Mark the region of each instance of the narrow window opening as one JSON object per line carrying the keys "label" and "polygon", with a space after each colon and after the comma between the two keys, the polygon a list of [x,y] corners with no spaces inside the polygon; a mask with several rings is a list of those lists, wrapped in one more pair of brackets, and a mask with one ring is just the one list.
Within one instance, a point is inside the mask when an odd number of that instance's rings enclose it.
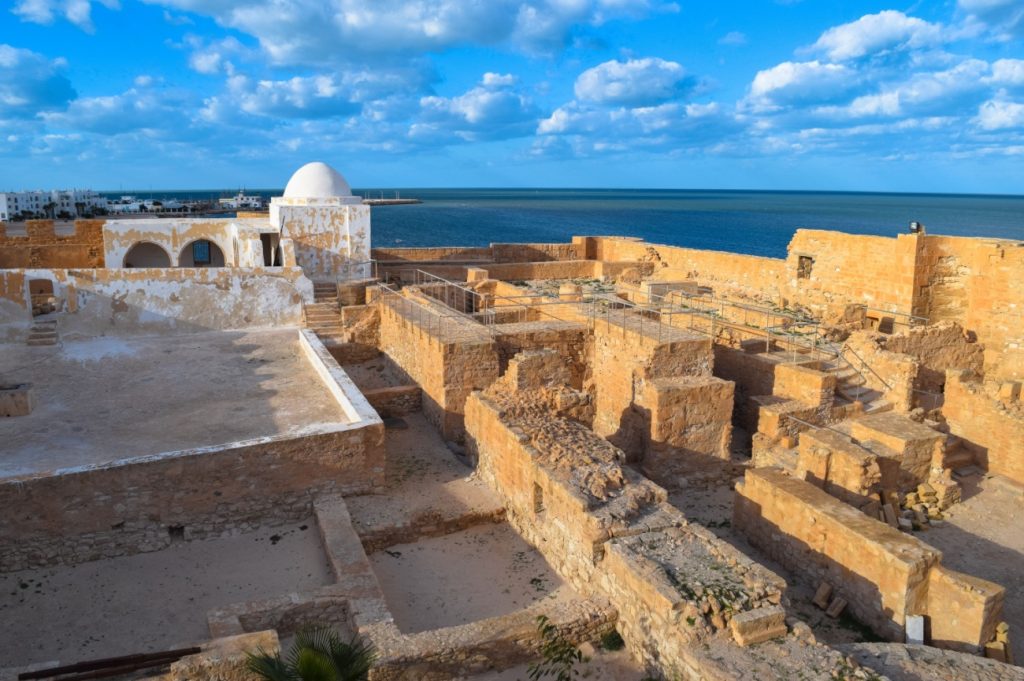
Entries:
{"label": "narrow window opening", "polygon": [[185,537],[185,527],[182,525],[172,525],[168,527],[168,535],[171,542],[175,543],[184,541]]}
{"label": "narrow window opening", "polygon": [[814,262],[813,258],[809,256],[799,256],[798,261],[798,266],[797,277],[800,279],[810,279]]}
{"label": "narrow window opening", "polygon": [[541,514],[545,509],[543,495],[543,491],[539,484],[534,483],[533,490],[533,502],[535,514]]}

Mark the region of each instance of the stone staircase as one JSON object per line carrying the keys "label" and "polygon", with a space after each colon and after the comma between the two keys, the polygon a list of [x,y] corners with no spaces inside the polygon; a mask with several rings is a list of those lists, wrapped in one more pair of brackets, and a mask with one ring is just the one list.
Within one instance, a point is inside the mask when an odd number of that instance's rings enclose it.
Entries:
{"label": "stone staircase", "polygon": [[41,320],[35,320],[30,330],[30,334],[27,340],[27,346],[52,346],[57,344],[59,339],[57,329],[57,319],[43,319]]}
{"label": "stone staircase", "polygon": [[347,342],[347,334],[342,326],[336,285],[332,283],[314,283],[314,303],[304,305],[304,314],[306,327],[314,331],[325,345],[341,344]]}
{"label": "stone staircase", "polygon": [[892,410],[894,405],[886,399],[883,393],[868,386],[865,378],[850,363],[840,359],[839,364],[833,371],[837,379],[836,394],[842,398],[851,401],[860,401],[863,405],[863,414],[868,415]]}

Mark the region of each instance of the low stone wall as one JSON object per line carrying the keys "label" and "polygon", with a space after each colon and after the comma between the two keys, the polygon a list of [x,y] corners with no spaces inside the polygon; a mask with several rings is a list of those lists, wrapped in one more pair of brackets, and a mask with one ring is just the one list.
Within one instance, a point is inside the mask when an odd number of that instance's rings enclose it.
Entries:
{"label": "low stone wall", "polygon": [[[815,587],[823,581],[832,585],[835,594],[847,599],[850,612],[882,637],[902,642],[907,615],[924,615],[930,617],[935,645],[975,647],[990,639],[1001,615],[1004,590],[996,584],[964,576],[940,567],[941,553],[914,537],[894,529],[831,496],[811,484],[774,469],[748,469],[743,482],[736,486],[733,525],[766,555],[797,573]],[[937,586],[934,599],[930,589]]]}
{"label": "low stone wall", "polygon": [[800,435],[796,476],[821,488],[833,496],[853,506],[861,507],[870,501],[878,501],[877,496],[869,497],[883,491],[895,491],[898,487],[899,468],[898,461],[880,456],[853,442],[850,438],[829,429],[811,429]]}
{"label": "low stone wall", "polygon": [[0,527],[0,571],[4,572],[55,564],[69,564],[166,548],[173,541],[212,537],[262,525],[298,520],[309,515],[313,498],[327,492],[366,493],[384,486],[383,424],[378,423],[353,429],[342,428],[302,437],[265,438],[223,446],[156,455],[114,465],[90,466],[39,477],[0,481],[0,506],[17,510],[17,520]]}
{"label": "low stone wall", "polygon": [[574,645],[596,640],[613,629],[616,621],[616,610],[605,599],[587,599],[551,604],[541,602],[511,614],[463,625],[406,635],[401,634],[393,627],[378,626],[371,629],[370,636],[381,656],[370,674],[370,681],[446,681],[477,673],[507,668],[540,658],[542,642],[537,634],[537,617],[544,615],[564,639]]}
{"label": "low stone wall", "polygon": [[1024,668],[969,654],[919,645],[907,645],[891,643],[854,643],[836,645],[837,650],[863,666],[873,670],[891,681],[1024,681]]}
{"label": "low stone wall", "polygon": [[953,434],[961,438],[965,447],[974,455],[976,461],[993,473],[1005,476],[1024,485],[1024,403],[1019,400],[999,400],[999,384],[981,382],[966,372],[950,371],[947,375],[943,412]]}

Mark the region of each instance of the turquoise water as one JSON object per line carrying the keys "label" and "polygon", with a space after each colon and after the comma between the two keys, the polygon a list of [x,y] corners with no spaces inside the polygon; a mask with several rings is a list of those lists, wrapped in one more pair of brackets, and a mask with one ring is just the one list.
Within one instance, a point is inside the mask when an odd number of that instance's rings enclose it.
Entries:
{"label": "turquoise water", "polygon": [[[424,204],[373,208],[373,241],[375,246],[487,245],[492,242],[564,242],[574,235],[620,235],[640,237],[650,242],[784,258],[788,242],[797,228],[829,229],[852,233],[894,236],[907,230],[911,219],[924,223],[929,233],[964,236],[983,236],[1024,240],[1024,196],[672,190],[426,189],[399,189],[401,196],[424,199]],[[191,198],[234,194],[227,192],[146,192],[146,195]],[[280,190],[247,191],[268,196],[280,195]],[[376,198],[380,191],[356,191]],[[394,196],[394,190],[386,190],[384,196]]]}

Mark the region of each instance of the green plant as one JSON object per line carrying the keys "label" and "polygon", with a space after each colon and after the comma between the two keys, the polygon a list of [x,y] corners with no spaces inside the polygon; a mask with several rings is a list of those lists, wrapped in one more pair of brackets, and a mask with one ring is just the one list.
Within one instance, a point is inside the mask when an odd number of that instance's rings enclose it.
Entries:
{"label": "green plant", "polygon": [[533,681],[547,677],[553,677],[558,681],[569,681],[581,673],[575,668],[577,664],[588,661],[580,650],[560,634],[556,626],[550,622],[546,616],[540,614],[537,618],[537,629],[542,641],[541,646],[542,662],[530,664],[528,670],[529,678]]}
{"label": "green plant", "polygon": [[303,629],[297,633],[286,658],[282,658],[280,653],[271,654],[261,649],[248,654],[247,668],[260,678],[269,681],[365,681],[377,656],[372,646],[355,636],[347,643],[341,640],[337,632],[328,627],[316,626]]}
{"label": "green plant", "polygon": [[601,649],[608,651],[617,651],[622,649],[626,645],[620,634],[614,629],[613,629],[601,637],[599,644]]}

